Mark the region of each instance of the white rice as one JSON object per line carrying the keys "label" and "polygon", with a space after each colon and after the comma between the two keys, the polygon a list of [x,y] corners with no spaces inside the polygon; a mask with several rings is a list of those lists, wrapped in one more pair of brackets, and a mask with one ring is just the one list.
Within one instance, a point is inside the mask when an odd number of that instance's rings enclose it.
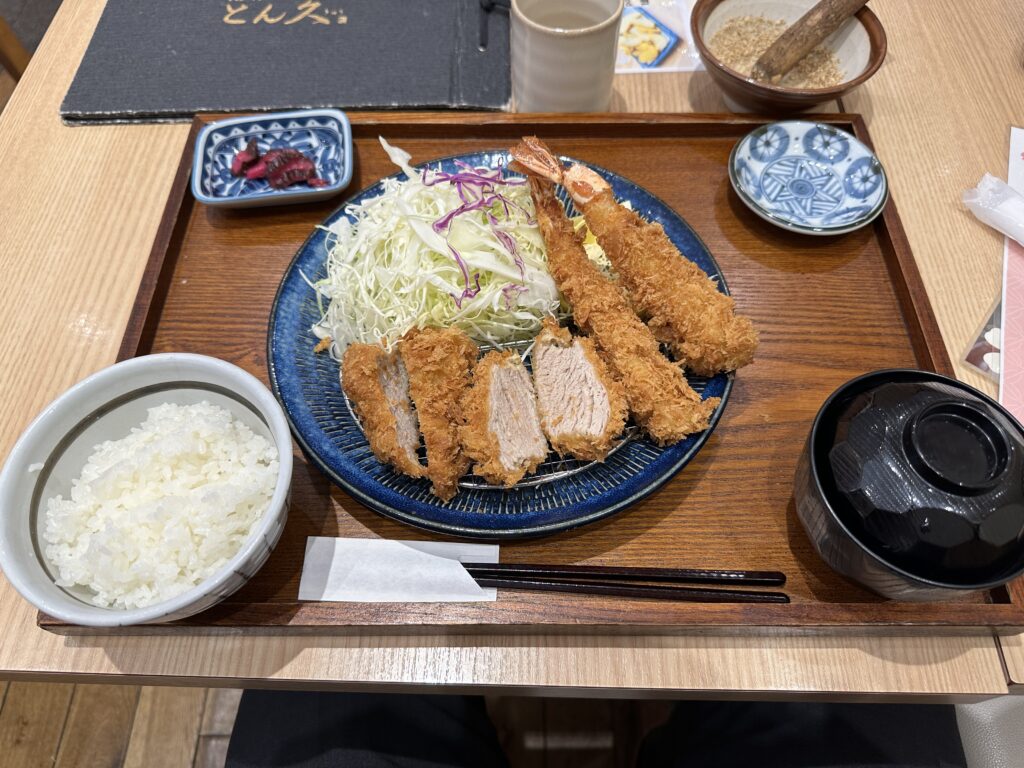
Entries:
{"label": "white rice", "polygon": [[123,439],[97,444],[78,478],[73,480],[69,500],[59,495],[47,501],[45,534],[47,559],[58,569],[58,585],[87,587],[94,605],[117,608],[143,607],[172,598],[202,582],[236,554],[268,507],[276,485],[279,455],[273,443],[255,433],[224,408],[205,402],[189,405],[165,404],[149,409],[147,419]]}

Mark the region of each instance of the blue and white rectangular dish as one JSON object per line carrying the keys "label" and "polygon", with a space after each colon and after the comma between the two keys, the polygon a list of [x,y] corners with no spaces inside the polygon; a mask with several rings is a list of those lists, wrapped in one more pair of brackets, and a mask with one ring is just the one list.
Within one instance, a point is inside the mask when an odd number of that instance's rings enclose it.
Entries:
{"label": "blue and white rectangular dish", "polygon": [[[212,123],[203,128],[196,140],[192,172],[191,189],[195,198],[206,205],[239,208],[310,202],[335,195],[349,184],[353,170],[351,128],[345,113],[335,109],[314,109],[230,118]],[[271,149],[288,148],[300,151],[312,160],[316,167],[318,176],[327,182],[326,186],[313,187],[303,181],[283,189],[273,189],[266,179],[248,179],[231,175],[232,158],[252,139],[256,139],[261,155]]]}

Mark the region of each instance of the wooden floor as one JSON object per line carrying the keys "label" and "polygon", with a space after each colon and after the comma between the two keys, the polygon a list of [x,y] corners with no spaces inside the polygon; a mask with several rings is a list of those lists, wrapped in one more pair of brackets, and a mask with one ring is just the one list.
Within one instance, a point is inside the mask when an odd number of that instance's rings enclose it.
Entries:
{"label": "wooden floor", "polygon": [[[228,742],[242,692],[238,690],[46,683],[0,682],[0,764],[5,768],[218,768],[225,764]],[[668,715],[669,705],[661,702],[604,701],[493,697],[487,705],[512,768],[623,768],[632,765],[641,736]]]}
{"label": "wooden floor", "polygon": [[241,691],[222,689],[174,688],[47,683],[0,682],[0,762],[4,768],[41,768],[52,765],[61,768],[109,768],[122,765],[128,768],[208,768],[223,765]]}

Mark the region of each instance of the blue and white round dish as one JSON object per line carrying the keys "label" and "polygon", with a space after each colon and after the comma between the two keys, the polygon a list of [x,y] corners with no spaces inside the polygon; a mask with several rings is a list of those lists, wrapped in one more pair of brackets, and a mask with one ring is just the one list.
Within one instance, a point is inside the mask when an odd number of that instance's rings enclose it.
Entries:
{"label": "blue and white round dish", "polygon": [[758,216],[785,229],[813,235],[838,235],[855,230],[873,221],[884,208],[888,198],[888,187],[885,172],[873,151],[851,134],[830,125],[806,121],[784,121],[759,127],[740,140],[731,151],[728,166],[730,182],[742,201]]}
{"label": "blue and white round dish", "polygon": [[[339,383],[339,365],[330,355],[313,353],[318,340],[309,329],[321,318],[316,297],[308,283],[326,276],[326,232],[318,226],[301,247],[283,277],[273,305],[268,333],[268,358],[271,387],[283,405],[295,437],[309,459],[333,481],[359,501],[384,516],[436,532],[473,538],[504,539],[547,535],[599,520],[622,510],[650,494],[681,470],[700,450],[721,417],[733,383],[732,374],[720,374],[711,378],[688,376],[691,385],[705,397],[721,397],[708,430],[666,447],[659,447],[630,427],[620,445],[601,463],[559,459],[553,455],[536,472],[512,488],[492,487],[471,474],[462,479],[459,492],[450,502],[441,502],[431,494],[429,482],[400,474],[376,459]],[[675,245],[714,279],[723,293],[729,292],[717,263],[692,228],[658,197],[610,171],[590,165],[610,183],[618,200],[627,201],[648,220],[659,222]],[[505,151],[457,155],[421,165],[455,173],[457,160],[478,167],[506,167],[511,158]],[[384,187],[381,181],[357,193],[322,223],[324,228],[346,215],[344,206],[378,196]]]}

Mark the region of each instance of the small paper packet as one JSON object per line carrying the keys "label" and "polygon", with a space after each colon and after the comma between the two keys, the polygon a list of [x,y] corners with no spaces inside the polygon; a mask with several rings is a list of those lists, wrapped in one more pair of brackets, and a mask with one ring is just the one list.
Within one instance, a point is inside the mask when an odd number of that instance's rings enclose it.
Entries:
{"label": "small paper packet", "polygon": [[1024,244],[1024,197],[1000,179],[986,173],[976,188],[963,192],[962,200],[965,205],[979,220],[1019,243]]}
{"label": "small paper packet", "polygon": [[499,558],[499,546],[458,542],[405,541],[352,538],[308,537],[298,596],[300,600],[346,602],[480,602],[496,600],[496,589],[480,587],[461,563],[466,562],[497,563]]}

